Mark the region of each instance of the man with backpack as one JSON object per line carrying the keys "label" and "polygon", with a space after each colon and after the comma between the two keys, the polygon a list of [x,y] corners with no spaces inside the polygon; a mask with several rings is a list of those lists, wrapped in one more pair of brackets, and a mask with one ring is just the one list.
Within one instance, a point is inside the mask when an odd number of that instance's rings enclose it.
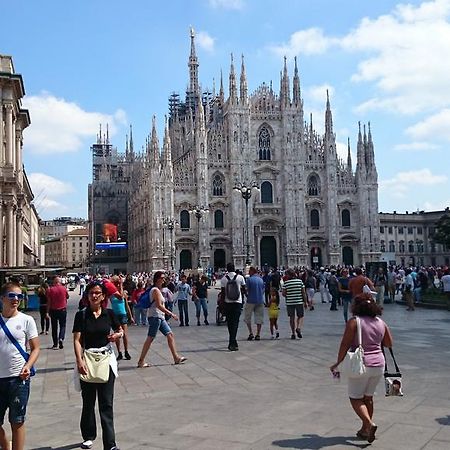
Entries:
{"label": "man with backpack", "polygon": [[229,334],[229,342],[228,349],[231,351],[235,351],[239,350],[236,338],[243,301],[243,295],[246,295],[246,285],[244,277],[235,272],[235,268],[233,263],[228,263],[226,268],[228,273],[221,279],[221,294],[225,301],[225,313],[227,321],[227,325]]}

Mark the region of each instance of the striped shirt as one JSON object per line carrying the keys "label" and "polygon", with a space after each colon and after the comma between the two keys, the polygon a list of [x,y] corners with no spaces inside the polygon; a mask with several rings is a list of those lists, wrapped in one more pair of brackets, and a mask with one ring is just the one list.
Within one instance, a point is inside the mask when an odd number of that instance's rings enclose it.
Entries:
{"label": "striped shirt", "polygon": [[304,283],[299,279],[290,279],[286,281],[285,280],[283,288],[286,292],[286,305],[302,304],[304,302],[303,295]]}

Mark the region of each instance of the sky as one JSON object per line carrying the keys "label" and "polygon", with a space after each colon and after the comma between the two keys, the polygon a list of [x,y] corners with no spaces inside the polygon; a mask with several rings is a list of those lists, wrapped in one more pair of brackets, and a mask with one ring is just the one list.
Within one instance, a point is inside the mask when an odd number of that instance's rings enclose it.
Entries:
{"label": "sky", "polygon": [[244,54],[250,94],[265,81],[279,90],[280,71],[286,55],[292,84],[294,57],[298,58],[305,117],[312,113],[315,130],[323,133],[326,94],[329,90],[339,154],[345,155],[348,137],[355,157],[358,122],[371,124],[379,182],[379,210],[383,212],[444,209],[450,204],[450,0],[396,2],[391,0],[364,1],[356,0],[173,0],[169,1],[127,0],[68,0],[63,2],[55,0],[0,0],[0,54],[12,55],[16,72],[23,75],[26,93],[22,106],[29,109],[32,124],[24,133],[24,165],[35,196],[34,202],[42,219],[64,216],[87,217],[87,185],[92,179],[92,157],[90,147],[95,141],[100,124],[109,124],[110,142],[123,152],[131,123],[135,150],[140,150],[150,132],[152,116],[156,116],[161,141],[169,94],[176,91],[183,96],[188,83],[189,29],[195,28],[200,83],[203,89],[218,87],[222,69],[227,94],[231,52],[238,63]]}

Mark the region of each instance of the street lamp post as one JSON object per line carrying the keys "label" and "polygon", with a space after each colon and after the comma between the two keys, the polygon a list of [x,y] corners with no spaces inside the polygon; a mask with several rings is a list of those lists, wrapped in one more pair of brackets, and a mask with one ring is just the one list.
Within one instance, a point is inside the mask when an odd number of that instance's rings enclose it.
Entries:
{"label": "street lamp post", "polygon": [[248,184],[244,182],[236,182],[236,183],[233,189],[240,193],[245,202],[246,208],[246,244],[245,242],[246,248],[246,265],[249,265],[251,263],[250,256],[250,249],[249,226],[249,201],[252,195],[253,189],[259,190],[259,187],[255,180]]}
{"label": "street lamp post", "polygon": [[179,223],[173,218],[171,217],[164,217],[163,220],[163,254],[165,257],[164,229],[166,228],[169,230],[170,234],[170,250],[169,254],[171,270],[174,270],[174,244],[173,235],[175,226]]}
{"label": "street lamp post", "polygon": [[201,266],[200,251],[200,221],[203,216],[210,211],[205,206],[197,205],[191,208],[189,212],[193,214],[197,219],[198,239],[198,268],[202,267]]}

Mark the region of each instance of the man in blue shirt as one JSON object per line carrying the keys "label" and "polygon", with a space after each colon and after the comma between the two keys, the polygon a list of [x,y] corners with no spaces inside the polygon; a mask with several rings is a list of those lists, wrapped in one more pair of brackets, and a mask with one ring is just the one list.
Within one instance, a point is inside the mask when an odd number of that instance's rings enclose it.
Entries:
{"label": "man in blue shirt", "polygon": [[181,275],[181,283],[177,287],[178,294],[177,299],[178,306],[179,312],[180,326],[189,326],[188,300],[190,295],[192,295],[191,286],[185,281],[187,280],[185,275]]}
{"label": "man in blue shirt", "polygon": [[[244,321],[247,325],[249,332],[248,340],[260,340],[260,333],[264,315],[264,306],[265,284],[263,280],[254,267],[250,267],[249,272],[250,276],[246,279],[247,301],[244,311]],[[256,326],[256,335],[253,335],[251,320],[252,316],[253,312],[255,317],[254,319]]]}

